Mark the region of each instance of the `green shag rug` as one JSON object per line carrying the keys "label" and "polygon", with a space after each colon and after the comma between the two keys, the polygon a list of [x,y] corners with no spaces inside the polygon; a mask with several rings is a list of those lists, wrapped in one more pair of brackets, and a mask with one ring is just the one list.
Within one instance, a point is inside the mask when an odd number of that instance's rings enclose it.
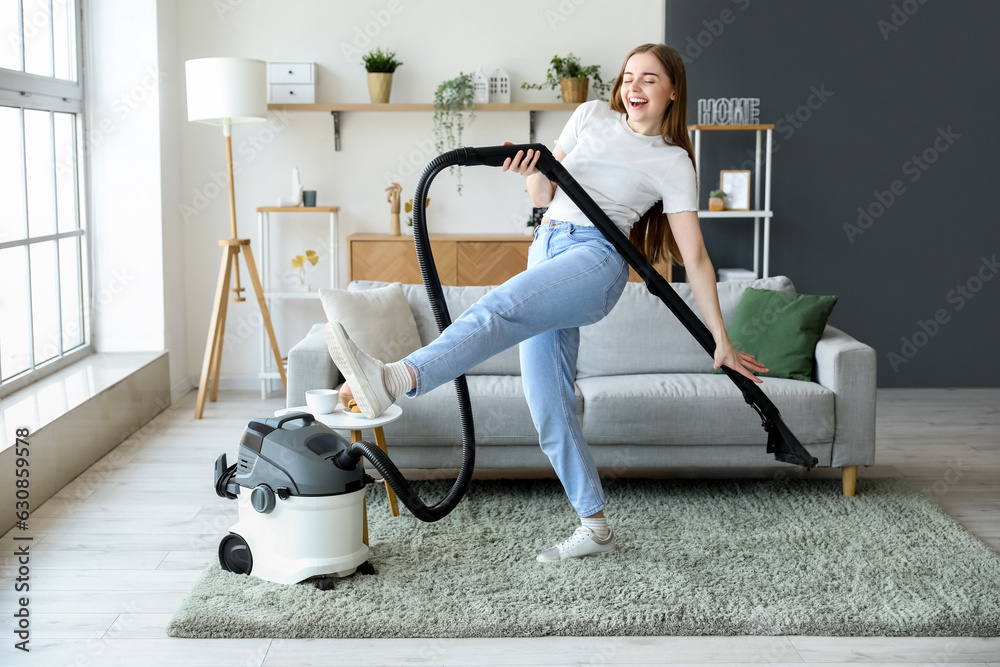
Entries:
{"label": "green shag rug", "polygon": [[[448,517],[432,524],[419,521],[400,503],[400,517],[391,517],[383,484],[367,487],[370,559],[377,573],[339,579],[332,590],[320,591],[311,582],[285,586],[223,571],[214,560],[167,626],[168,636],[202,638],[485,637],[711,635],[928,636],[1000,636],[1000,555],[902,479],[859,479],[857,497],[843,498],[839,479],[644,480],[619,478],[604,481],[608,520],[618,533],[615,552],[553,563],[538,563],[535,555],[570,535],[579,523],[558,480],[473,480],[466,496]],[[416,480],[411,485],[429,506],[445,496],[453,480]]]}

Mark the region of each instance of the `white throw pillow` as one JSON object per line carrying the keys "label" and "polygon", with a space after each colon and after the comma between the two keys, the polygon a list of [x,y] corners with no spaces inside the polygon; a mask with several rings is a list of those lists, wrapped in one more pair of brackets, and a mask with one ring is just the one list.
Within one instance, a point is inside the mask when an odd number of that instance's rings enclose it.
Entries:
{"label": "white throw pillow", "polygon": [[319,295],[329,322],[340,322],[357,346],[370,355],[386,363],[399,361],[420,347],[421,343],[416,323],[400,283],[394,283],[384,287],[362,291],[350,291],[341,289],[319,288]]}

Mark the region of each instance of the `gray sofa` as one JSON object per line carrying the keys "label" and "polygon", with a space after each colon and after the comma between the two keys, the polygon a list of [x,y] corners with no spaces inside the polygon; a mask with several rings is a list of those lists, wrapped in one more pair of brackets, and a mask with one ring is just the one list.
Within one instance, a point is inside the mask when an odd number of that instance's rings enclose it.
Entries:
{"label": "gray sofa", "polygon": [[[713,361],[675,317],[642,283],[630,283],[610,315],[599,323],[582,328],[577,371],[577,412],[598,468],[617,470],[674,467],[790,467],[765,452],[766,434],[757,415],[728,376],[713,373]],[[786,424],[821,465],[843,468],[844,495],[854,495],[857,466],[874,464],[876,389],[876,350],[828,324],[815,350],[813,382],[766,377],[760,387],[778,407]],[[549,460],[540,450],[521,385],[517,346],[467,372],[475,422],[477,468],[550,468]],[[461,465],[461,437],[454,383],[449,383],[417,399],[399,398],[404,416],[384,428],[391,458],[401,468],[455,468]],[[289,352],[287,406],[302,406],[306,389],[336,387],[344,380],[328,355],[321,322]],[[718,283],[720,303],[727,330],[746,287],[796,292],[788,277],[779,276],[755,280]],[[403,285],[423,345],[437,337],[437,329],[422,285]],[[450,312],[454,318],[492,287],[444,287]],[[701,317],[688,283],[672,283],[679,295]],[[387,283],[356,281],[348,290],[370,289]]]}

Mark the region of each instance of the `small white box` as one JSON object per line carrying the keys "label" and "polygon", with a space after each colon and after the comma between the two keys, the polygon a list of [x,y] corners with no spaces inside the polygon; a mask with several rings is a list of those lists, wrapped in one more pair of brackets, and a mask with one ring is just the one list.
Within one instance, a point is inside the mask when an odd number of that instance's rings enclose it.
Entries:
{"label": "small white box", "polygon": [[285,104],[296,103],[315,103],[315,84],[316,80],[314,63],[308,62],[270,62],[267,67],[268,77],[268,102]]}
{"label": "small white box", "polygon": [[739,280],[753,280],[757,277],[754,271],[742,268],[717,268],[718,278],[718,282],[734,281]]}

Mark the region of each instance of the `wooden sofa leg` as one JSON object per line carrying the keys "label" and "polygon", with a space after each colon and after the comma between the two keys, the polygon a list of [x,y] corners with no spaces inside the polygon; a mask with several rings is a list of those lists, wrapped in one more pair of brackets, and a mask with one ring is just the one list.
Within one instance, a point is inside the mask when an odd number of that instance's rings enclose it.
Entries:
{"label": "wooden sofa leg", "polygon": [[843,494],[846,497],[855,497],[858,466],[847,466],[842,468]]}

